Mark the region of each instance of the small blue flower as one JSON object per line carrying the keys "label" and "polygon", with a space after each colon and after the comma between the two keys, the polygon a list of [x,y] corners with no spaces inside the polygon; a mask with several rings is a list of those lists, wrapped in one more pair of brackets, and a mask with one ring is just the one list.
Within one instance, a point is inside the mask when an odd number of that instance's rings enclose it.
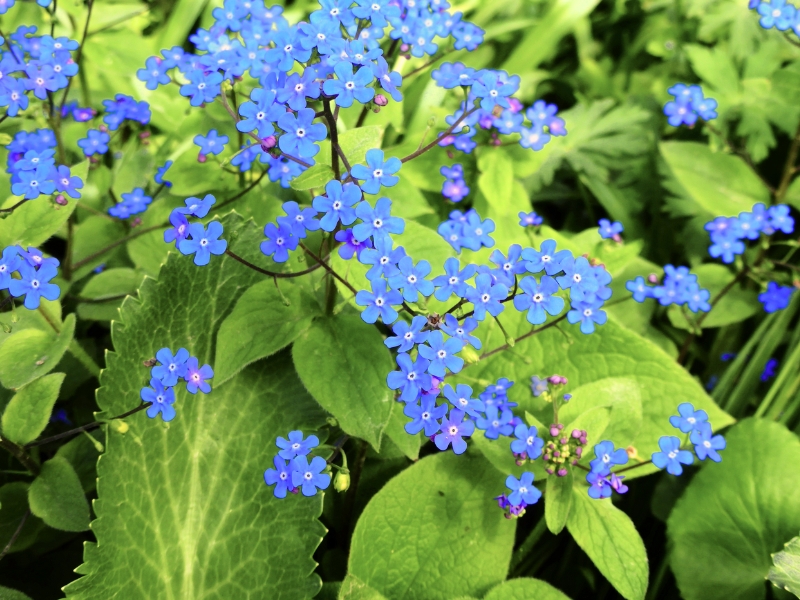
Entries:
{"label": "small blue flower", "polygon": [[289,490],[293,489],[292,476],[293,466],[291,462],[287,462],[279,456],[275,456],[273,462],[275,469],[267,469],[264,473],[265,483],[270,486],[274,485],[276,486],[273,492],[276,498],[285,498]]}
{"label": "small blue flower", "polygon": [[200,367],[197,357],[190,357],[186,362],[186,371],[183,377],[186,383],[186,388],[189,393],[196,394],[198,389],[204,393],[210,393],[211,387],[207,380],[214,377],[214,373],[211,366],[206,364]]}
{"label": "small blue flower", "polygon": [[332,232],[340,221],[344,225],[351,225],[356,219],[354,206],[361,200],[362,195],[358,186],[353,183],[343,184],[335,179],[326,184],[326,195],[315,197],[312,204],[313,208],[324,215],[320,220],[320,225],[323,231]]}
{"label": "small blue flower", "polygon": [[721,462],[721,457],[717,452],[726,448],[726,441],[724,437],[720,435],[712,435],[712,429],[710,423],[703,423],[690,434],[691,443],[695,445],[695,452],[700,460],[704,460],[708,458],[715,462]]}
{"label": "small blue flower", "polygon": [[652,453],[652,461],[654,465],[660,469],[666,468],[668,473],[678,476],[682,474],[683,470],[682,465],[691,465],[693,462],[693,456],[691,452],[680,449],[681,444],[679,438],[672,436],[662,436],[659,440],[659,445],[661,452]]}
{"label": "small blue flower", "polygon": [[793,233],[794,229],[794,220],[790,215],[790,210],[788,206],[783,204],[779,204],[770,207],[767,212],[769,218],[767,226],[765,229],[768,235],[777,230],[781,231],[787,235]]}
{"label": "small blue flower", "polygon": [[716,237],[712,236],[712,242],[714,242],[709,248],[709,254],[714,258],[721,258],[724,263],[729,264],[733,262],[736,255],[743,254],[745,249],[744,243],[738,239],[728,235],[722,236],[721,235]]}
{"label": "small blue flower", "polygon": [[762,374],[760,376],[761,381],[765,382],[775,376],[775,372],[778,365],[778,361],[774,358],[770,358],[766,363],[763,370]]}
{"label": "small blue flower", "polygon": [[205,217],[216,201],[214,195],[208,194],[201,200],[195,197],[191,197],[185,200],[186,209],[186,213],[201,218]]}
{"label": "small blue flower", "polygon": [[387,338],[383,343],[390,348],[397,348],[398,352],[407,352],[411,350],[415,344],[421,344],[425,342],[431,332],[423,331],[428,322],[426,316],[418,315],[413,318],[410,325],[404,321],[398,321],[393,327],[394,336]]}
{"label": "small blue flower", "polygon": [[201,266],[208,265],[211,255],[220,255],[224,254],[227,248],[227,241],[218,239],[223,233],[223,226],[218,221],[210,221],[206,230],[201,223],[190,223],[188,230],[188,237],[178,242],[178,250],[185,255],[189,255],[194,254],[194,264]]}
{"label": "small blue flower", "polygon": [[508,496],[508,500],[511,505],[518,506],[522,504],[529,505],[535,504],[541,498],[542,494],[533,484],[535,474],[525,471],[518,480],[513,475],[509,475],[506,480],[506,486],[511,492]]}
{"label": "small blue flower", "polygon": [[173,160],[167,160],[163,166],[157,167],[157,171],[154,177],[154,181],[158,184],[163,185],[168,188],[172,188],[172,182],[168,181],[164,178],[166,173],[173,164]]}
{"label": "small blue flower", "polygon": [[763,28],[768,29],[774,26],[779,30],[783,31],[791,27],[797,9],[793,5],[785,3],[785,0],[771,0],[771,2],[763,2],[759,4],[757,9],[759,14],[761,15],[760,24]]}
{"label": "small blue flower", "polygon": [[457,62],[455,63],[443,63],[436,69],[432,71],[431,76],[436,82],[438,86],[447,89],[451,89],[461,86],[471,86],[474,82],[475,70],[465,66],[463,63]]}
{"label": "small blue flower", "polygon": [[623,449],[615,449],[613,442],[605,440],[594,446],[595,458],[589,463],[592,471],[604,476],[609,474],[612,466],[626,464],[628,460],[627,452]]}
{"label": "small blue flower", "polygon": [[492,270],[492,274],[496,277],[496,281],[510,287],[514,285],[516,275],[525,272],[525,266],[524,262],[520,260],[522,249],[517,243],[510,246],[507,259],[499,250],[493,251],[489,260],[496,265],[496,269]]}
{"label": "small blue flower", "polygon": [[415,402],[422,392],[430,389],[432,385],[431,376],[426,372],[430,363],[423,358],[419,357],[413,362],[407,353],[399,353],[396,358],[397,364],[401,370],[390,372],[387,377],[387,384],[390,389],[395,390],[401,389],[400,400],[404,402]]}
{"label": "small blue flower", "polygon": [[498,439],[500,435],[509,436],[514,432],[514,426],[512,423],[514,416],[512,412],[507,409],[499,410],[497,406],[487,406],[485,413],[485,417],[480,417],[476,419],[476,426],[480,429],[485,431],[485,437],[491,439]]}
{"label": "small blue flower", "polygon": [[184,377],[188,368],[187,362],[190,357],[189,352],[184,348],[180,348],[177,353],[173,356],[169,348],[162,348],[156,354],[156,358],[161,365],[154,366],[151,371],[151,376],[161,381],[165,386],[172,387],[176,385],[179,379]]}
{"label": "small blue flower", "polygon": [[402,218],[391,216],[391,210],[392,202],[389,198],[383,197],[377,200],[374,209],[370,204],[365,201],[356,206],[356,216],[363,221],[353,228],[353,234],[358,241],[363,241],[370,237],[374,239],[391,234],[401,234],[404,230],[404,222]]}
{"label": "small blue flower", "polygon": [[633,280],[626,282],[625,286],[628,291],[632,293],[632,296],[635,301],[640,303],[646,301],[644,300],[653,296],[653,288],[647,285],[645,280],[642,276],[638,276]]}
{"label": "small blue flower", "polygon": [[32,171],[22,171],[17,174],[18,181],[11,185],[13,195],[23,196],[28,200],[37,198],[42,194],[49,195],[55,191],[55,183],[49,178],[51,170],[50,165],[42,165]]}
{"label": "small blue flower", "polygon": [[564,307],[564,298],[552,295],[559,291],[559,287],[554,278],[545,275],[541,279],[541,283],[537,283],[534,277],[526,276],[520,281],[519,286],[524,293],[514,296],[513,303],[515,308],[521,312],[527,310],[527,320],[532,324],[537,325],[546,322],[546,314],[553,316],[560,314]]}
{"label": "small blue flower", "polygon": [[366,322],[371,324],[376,322],[379,316],[386,325],[392,323],[397,319],[398,313],[392,306],[400,305],[403,301],[401,294],[394,290],[390,290],[385,281],[377,279],[370,282],[371,284],[372,292],[362,290],[357,293],[355,299],[357,305],[366,307],[361,314],[361,318]]}
{"label": "small blue flower", "polygon": [[436,330],[430,333],[427,340],[427,345],[420,345],[418,348],[420,355],[429,361],[428,373],[439,378],[444,378],[447,370],[453,373],[459,372],[462,368],[464,363],[463,359],[454,355],[463,349],[463,343],[459,340],[452,338],[445,341],[441,331]]}
{"label": "small blue flower", "polygon": [[466,282],[473,276],[476,270],[475,265],[468,265],[461,271],[458,258],[450,257],[444,263],[445,274],[434,278],[433,285],[437,287],[435,294],[436,298],[441,301],[445,301],[449,299],[451,295],[455,293],[459,298],[463,297],[469,287]]}
{"label": "small blue flower", "polygon": [[586,299],[588,295],[598,290],[599,284],[591,265],[585,257],[581,256],[576,259],[568,258],[561,262],[561,267],[565,274],[556,278],[562,289],[570,289],[570,297],[571,301],[582,301]]}
{"label": "small blue flower", "polygon": [[69,167],[62,165],[61,164],[52,175],[55,186],[57,191],[65,194],[72,198],[80,198],[81,194],[76,190],[83,188],[83,181],[77,176],[72,176]]}
{"label": "small blue flower", "polygon": [[465,318],[463,323],[459,324],[459,320],[451,314],[446,314],[444,318],[444,323],[440,324],[440,328],[448,335],[463,342],[472,346],[476,349],[481,349],[483,343],[476,337],[469,334],[479,327],[478,320],[471,317]]}
{"label": "small blue flower", "polygon": [[342,61],[335,65],[334,69],[337,79],[327,79],[323,84],[323,92],[329,96],[335,96],[335,103],[342,108],[349,108],[355,100],[362,104],[369,102],[374,96],[375,90],[367,86],[374,81],[374,75],[370,67],[362,67],[354,74],[352,62]]}
{"label": "small blue flower", "polygon": [[302,431],[295,430],[288,433],[288,440],[280,436],[276,440],[277,447],[281,449],[279,452],[279,456],[286,460],[291,460],[298,456],[306,456],[315,448],[319,445],[319,440],[317,436],[311,435],[304,439]]}
{"label": "small blue flower", "polygon": [[404,415],[414,419],[405,425],[406,432],[412,435],[415,435],[424,429],[425,436],[429,437],[438,433],[440,429],[439,420],[444,417],[447,412],[448,408],[446,404],[437,406],[435,396],[431,395],[423,395],[420,404],[413,402],[409,402],[404,409]]}
{"label": "small blue flower", "polygon": [[327,489],[330,483],[331,479],[330,475],[321,472],[327,468],[326,460],[318,456],[313,458],[310,465],[306,456],[298,456],[292,460],[292,485],[297,488],[300,488],[304,496],[313,496],[317,493],[317,489],[322,490]]}
{"label": "small blue flower", "polygon": [[475,425],[471,420],[464,420],[465,415],[463,411],[454,408],[450,410],[449,417],[443,419],[440,428],[441,433],[437,434],[434,439],[434,443],[439,450],[445,451],[451,444],[454,454],[463,454],[467,448],[467,444],[463,437],[469,437],[474,433]]}
{"label": "small blue flower", "polygon": [[546,274],[551,276],[557,274],[562,270],[561,263],[565,260],[573,256],[568,250],[563,250],[556,252],[556,244],[555,240],[549,239],[542,242],[540,252],[529,247],[523,250],[521,256],[523,260],[527,261],[525,266],[530,273],[538,273],[544,270]]}
{"label": "small blue flower", "polygon": [[368,238],[360,241],[356,239],[353,233],[353,229],[349,228],[348,229],[336,232],[334,237],[336,241],[344,243],[339,247],[338,252],[341,257],[346,260],[350,260],[355,254],[360,259],[364,251],[370,248],[374,248],[372,240]]}
{"label": "small blue flower", "polygon": [[138,69],[136,73],[138,79],[146,84],[147,89],[154,90],[160,85],[164,85],[170,83],[171,79],[166,72],[168,68],[163,61],[156,57],[149,57],[145,62],[145,68]]}
{"label": "small blue flower", "polygon": [[307,231],[316,231],[320,229],[320,224],[316,217],[317,211],[310,207],[301,210],[297,202],[293,201],[283,203],[282,207],[286,215],[277,217],[278,224],[290,228],[294,236],[299,239],[303,239],[307,237]]}
{"label": "small blue flower", "polygon": [[163,421],[166,422],[173,420],[176,414],[173,404],[175,400],[174,389],[163,385],[159,379],[154,378],[150,380],[150,387],[143,388],[139,394],[143,402],[149,402],[152,404],[146,411],[149,418],[154,418],[160,413]]}
{"label": "small blue flower", "polygon": [[272,256],[273,260],[278,263],[287,262],[289,255],[289,251],[295,250],[298,247],[299,241],[293,234],[291,228],[285,225],[277,225],[269,223],[265,226],[264,233],[268,239],[260,244],[261,252],[268,256]]}
{"label": "small blue flower", "polygon": [[520,219],[519,225],[524,227],[535,226],[540,226],[543,222],[543,218],[534,211],[529,213],[521,212],[518,215]]}
{"label": "small blue flower", "polygon": [[469,287],[466,293],[466,299],[474,305],[474,316],[476,320],[480,321],[484,320],[487,312],[495,317],[501,313],[504,308],[500,301],[505,299],[508,295],[509,290],[504,284],[492,284],[492,275],[485,273],[478,275],[475,279],[475,288]]}
{"label": "small blue flower", "polygon": [[534,397],[537,397],[548,390],[548,382],[547,378],[540,379],[538,376],[535,375],[531,377],[531,391]]}
{"label": "small blue flower", "polygon": [[377,82],[381,87],[385,91],[390,95],[395,102],[399,102],[403,100],[403,95],[398,89],[402,84],[402,77],[399,72],[391,70],[385,59],[380,55],[374,62],[370,62],[369,65]]}
{"label": "small blue flower", "polygon": [[366,160],[367,166],[358,164],[353,166],[351,170],[351,175],[354,179],[363,180],[363,182],[360,186],[365,193],[376,194],[380,191],[380,186],[390,187],[396,185],[400,178],[395,175],[400,169],[402,164],[398,158],[392,157],[384,160],[384,152],[379,149],[371,149],[366,154]]}
{"label": "small blue flower", "polygon": [[315,111],[307,108],[298,111],[296,116],[290,112],[285,112],[278,120],[278,126],[286,132],[279,137],[279,147],[282,152],[300,158],[307,159],[316,155],[320,149],[316,142],[324,140],[327,135],[326,125],[319,123],[312,123],[315,117]]}
{"label": "small blue flower", "polygon": [[773,281],[769,281],[766,292],[759,294],[758,298],[767,313],[772,313],[787,308],[796,289],[792,287],[782,286]]}
{"label": "small blue flower", "polygon": [[399,261],[406,256],[404,248],[400,247],[394,249],[392,239],[388,236],[384,236],[376,241],[374,249],[366,249],[357,257],[362,264],[372,265],[366,276],[370,281],[377,278],[385,277],[389,279],[397,275],[399,271],[397,266]]}
{"label": "small blue flower", "polygon": [[421,260],[414,266],[413,259],[409,256],[405,256],[399,260],[397,267],[397,272],[389,278],[389,284],[392,289],[402,290],[403,298],[406,302],[417,302],[420,294],[424,297],[430,296],[434,290],[434,284],[424,278],[431,272],[430,264],[425,260]]}
{"label": "small blue flower", "polygon": [[14,297],[25,296],[24,305],[27,309],[32,310],[39,308],[40,302],[42,297],[48,300],[54,301],[61,295],[59,286],[49,281],[58,275],[56,266],[49,264],[43,264],[37,270],[26,263],[20,263],[17,268],[21,279],[11,279],[8,286],[9,293]]}
{"label": "small blue flower", "polygon": [[611,222],[607,219],[600,219],[599,224],[599,233],[602,239],[613,239],[623,232],[623,225],[618,222]]}
{"label": "small blue flower", "polygon": [[463,236],[461,242],[463,246],[475,251],[479,250],[481,246],[490,247],[494,246],[494,241],[489,234],[493,232],[495,228],[495,224],[491,219],[481,220],[477,212],[472,210],[468,213],[466,222],[463,226]]}
{"label": "small blue flower", "polygon": [[671,425],[684,433],[688,433],[694,430],[698,430],[702,425],[708,421],[708,416],[705,410],[695,410],[692,404],[688,403],[681,403],[678,407],[679,416],[671,416],[669,420]]}
{"label": "small blue flower", "polygon": [[200,147],[200,155],[204,156],[209,154],[216,155],[220,154],[229,140],[228,136],[222,135],[221,137],[216,130],[212,128],[205,137],[199,134],[194,137],[194,144]]}
{"label": "small blue flower", "polygon": [[595,329],[595,324],[602,325],[606,323],[607,319],[607,315],[604,310],[599,310],[603,303],[602,301],[598,300],[594,302],[572,302],[571,309],[567,314],[567,320],[572,324],[580,323],[580,329],[582,333],[587,334],[593,333]]}
{"label": "small blue flower", "polygon": [[457,384],[455,390],[448,384],[443,387],[443,394],[453,407],[464,412],[471,417],[476,418],[480,417],[485,410],[485,405],[481,400],[472,398],[473,391],[470,386],[463,384]]}
{"label": "small blue flower", "polygon": [[9,246],[4,249],[2,253],[2,258],[0,258],[0,290],[8,289],[9,286],[12,281],[11,274],[19,269],[21,262],[17,246]]}
{"label": "small blue flower", "polygon": [[589,496],[594,499],[598,499],[609,498],[612,494],[612,487],[610,482],[606,477],[606,475],[592,471],[586,475],[586,480],[590,485],[588,492]]}
{"label": "small blue flower", "polygon": [[511,442],[511,450],[516,454],[526,454],[528,459],[533,460],[537,458],[541,455],[544,444],[544,440],[538,437],[537,427],[533,426],[529,427],[524,424],[518,424],[513,431],[517,439]]}

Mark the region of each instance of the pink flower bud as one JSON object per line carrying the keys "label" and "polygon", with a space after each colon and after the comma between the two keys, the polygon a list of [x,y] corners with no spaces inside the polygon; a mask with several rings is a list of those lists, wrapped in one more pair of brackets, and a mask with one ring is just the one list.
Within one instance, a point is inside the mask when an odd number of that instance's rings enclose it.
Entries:
{"label": "pink flower bud", "polygon": [[58,194],[55,199],[56,204],[60,205],[61,206],[65,206],[69,203],[68,202],[64,195],[60,194]]}
{"label": "pink flower bud", "polygon": [[648,275],[647,280],[649,283],[653,284],[657,284],[658,282],[658,277],[656,274],[652,273]]}
{"label": "pink flower bud", "polygon": [[406,52],[409,50],[409,45],[404,43],[402,45],[401,43],[400,51],[405,53]]}
{"label": "pink flower bud", "polygon": [[562,467],[557,472],[557,476],[562,477],[566,476],[568,472],[566,468]]}
{"label": "pink flower bud", "polygon": [[139,138],[144,140],[145,139],[149,138],[151,135],[152,134],[148,131],[144,131],[139,134]]}
{"label": "pink flower bud", "polygon": [[266,151],[276,146],[277,142],[277,138],[273,135],[269,136],[261,140],[261,148]]}
{"label": "pink flower bud", "polygon": [[388,105],[388,99],[382,94],[377,94],[374,99],[374,103],[378,106],[382,107]]}
{"label": "pink flower bud", "polygon": [[101,124],[98,128],[99,130],[106,133],[109,131],[107,126],[105,124]]}
{"label": "pink flower bud", "polygon": [[517,99],[512,97],[507,99],[509,103],[511,112],[516,113],[520,112],[523,107],[522,103]]}
{"label": "pink flower bud", "polygon": [[550,427],[550,434],[553,438],[554,437],[558,436],[559,432],[559,430],[557,426],[554,425]]}
{"label": "pink flower bud", "polygon": [[207,156],[201,153],[199,154],[198,155],[198,159],[197,159],[199,163],[205,163],[207,160]]}

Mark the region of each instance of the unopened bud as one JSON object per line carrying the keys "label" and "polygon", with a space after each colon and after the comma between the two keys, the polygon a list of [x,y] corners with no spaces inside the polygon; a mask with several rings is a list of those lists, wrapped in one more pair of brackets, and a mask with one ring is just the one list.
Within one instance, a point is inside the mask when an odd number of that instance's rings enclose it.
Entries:
{"label": "unopened bud", "polygon": [[517,99],[512,97],[513,98],[508,98],[509,106],[511,112],[516,113],[520,112],[523,108],[523,104]]}
{"label": "unopened bud", "polygon": [[374,99],[374,103],[378,106],[382,107],[388,105],[388,99],[382,94],[377,94]]}
{"label": "unopened bud", "polygon": [[465,363],[470,364],[475,364],[480,360],[480,356],[471,346],[467,346],[461,350],[460,355],[464,359]]}
{"label": "unopened bud", "polygon": [[142,221],[140,217],[135,217],[130,223],[131,228],[134,228],[140,225],[141,225]]}
{"label": "unopened bud", "polygon": [[436,125],[437,120],[435,116],[431,116],[427,121],[427,126],[432,128],[433,127]]}
{"label": "unopened bud", "polygon": [[491,114],[495,117],[499,117],[502,115],[503,109],[504,108],[499,105],[495,105],[492,110]]}
{"label": "unopened bud", "polygon": [[197,161],[200,163],[205,163],[207,160],[207,156],[201,153],[198,155]]}
{"label": "unopened bud", "polygon": [[139,134],[139,138],[143,140],[149,138],[151,135],[152,134],[148,131],[144,131]]}
{"label": "unopened bud", "polygon": [[568,471],[564,466],[557,471],[557,476],[559,477],[563,477],[567,475]]}
{"label": "unopened bud", "polygon": [[556,425],[552,425],[549,430],[551,437],[555,437],[559,435],[559,430],[557,426]]}
{"label": "unopened bud", "polygon": [[276,146],[277,142],[277,138],[273,135],[269,135],[271,136],[266,137],[261,140],[261,148],[266,151]]}
{"label": "unopened bud", "polygon": [[407,52],[409,49],[409,45],[404,43],[402,45],[401,43],[400,51],[403,52]]}
{"label": "unopened bud", "polygon": [[12,332],[12,327],[8,324],[4,322],[0,322],[0,326],[2,326],[3,331],[7,334]]}
{"label": "unopened bud", "polygon": [[101,124],[98,128],[101,132],[107,133],[109,131],[107,126],[105,124]]}
{"label": "unopened bud", "polygon": [[351,480],[349,472],[339,471],[335,476],[333,481],[334,489],[339,492],[344,492],[349,489]]}
{"label": "unopened bud", "polygon": [[68,202],[65,196],[61,194],[58,194],[55,199],[55,203],[59,205],[60,206],[65,206],[69,203]]}
{"label": "unopened bud", "polygon": [[114,430],[121,434],[125,434],[129,430],[129,426],[124,420],[118,419],[114,419],[108,422]]}
{"label": "unopened bud", "polygon": [[648,283],[653,284],[657,284],[658,282],[658,276],[654,273],[652,273],[648,275],[647,279]]}
{"label": "unopened bud", "polygon": [[626,447],[626,452],[627,454],[630,459],[634,459],[638,458],[638,451],[633,445]]}

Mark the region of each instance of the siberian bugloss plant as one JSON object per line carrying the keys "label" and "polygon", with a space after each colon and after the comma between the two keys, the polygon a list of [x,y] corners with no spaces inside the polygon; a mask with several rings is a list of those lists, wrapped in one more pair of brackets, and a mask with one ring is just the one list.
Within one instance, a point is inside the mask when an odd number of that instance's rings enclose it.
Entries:
{"label": "siberian bugloss plant", "polygon": [[[796,218],[800,143],[798,10],[783,1],[697,0],[671,8],[578,0],[515,8],[483,2],[451,6],[446,0],[339,0],[268,6],[261,1],[155,3],[125,16],[117,4],[0,3],[0,138],[6,150],[6,198],[0,210],[0,372],[4,466],[0,488],[0,571],[8,597],[52,597],[62,585],[67,598],[420,598],[765,598],[799,593],[797,535],[799,528],[800,349]],[[630,46],[613,42],[635,22],[644,33]],[[55,560],[64,573],[41,582],[41,571]],[[580,69],[575,69],[567,36],[576,40]],[[593,39],[592,27],[609,32],[602,44]],[[773,91],[778,109],[763,109]]]}

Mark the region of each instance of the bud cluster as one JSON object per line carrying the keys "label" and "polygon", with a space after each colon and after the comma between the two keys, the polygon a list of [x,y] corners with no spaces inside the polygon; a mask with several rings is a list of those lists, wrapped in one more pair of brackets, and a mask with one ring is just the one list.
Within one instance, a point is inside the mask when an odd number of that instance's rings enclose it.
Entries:
{"label": "bud cluster", "polygon": [[548,474],[555,474],[560,477],[567,476],[567,464],[576,465],[583,454],[583,448],[587,443],[587,431],[575,429],[567,436],[562,423],[550,425],[549,432],[553,439],[545,443],[543,459],[547,465],[545,469]]}

